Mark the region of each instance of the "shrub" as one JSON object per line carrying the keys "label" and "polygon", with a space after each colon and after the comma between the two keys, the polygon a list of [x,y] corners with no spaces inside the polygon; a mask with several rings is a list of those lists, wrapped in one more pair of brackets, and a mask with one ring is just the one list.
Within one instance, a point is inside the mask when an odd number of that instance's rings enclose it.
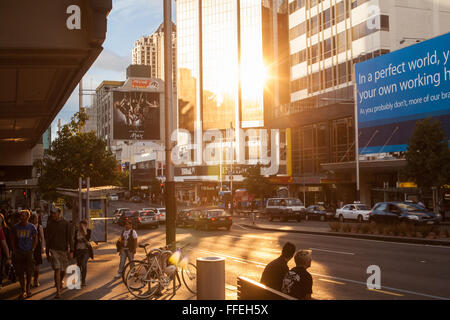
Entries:
{"label": "shrub", "polygon": [[422,235],[423,238],[427,238],[430,233],[431,233],[432,229],[432,227],[428,226],[422,226],[420,229],[420,231]]}
{"label": "shrub", "polygon": [[445,228],[445,232],[444,233],[447,238],[450,236],[450,232],[449,228]]}
{"label": "shrub", "polygon": [[381,224],[377,224],[376,227],[376,229],[379,235],[380,233],[380,235],[384,234],[385,230],[385,225]]}
{"label": "shrub", "polygon": [[370,223],[369,226],[369,231],[371,234],[375,234],[377,232],[378,228],[378,226],[374,223]]}
{"label": "shrub", "polygon": [[343,232],[347,233],[352,231],[352,225],[347,223],[345,223],[342,228]]}
{"label": "shrub", "polygon": [[361,223],[357,223],[355,226],[354,231],[355,229],[355,233],[360,233],[361,229],[362,229],[362,225]]}
{"label": "shrub", "polygon": [[331,231],[339,232],[341,228],[341,223],[339,222],[329,222],[329,224]]}
{"label": "shrub", "polygon": [[400,225],[396,224],[392,226],[392,232],[394,236],[396,236],[400,235],[401,231]]}
{"label": "shrub", "polygon": [[370,225],[368,224],[363,224],[361,227],[361,232],[364,234],[366,234],[370,232]]}
{"label": "shrub", "polygon": [[407,224],[403,222],[398,226],[398,228],[399,234],[403,236],[409,236],[407,235],[411,232],[410,230],[410,226]]}

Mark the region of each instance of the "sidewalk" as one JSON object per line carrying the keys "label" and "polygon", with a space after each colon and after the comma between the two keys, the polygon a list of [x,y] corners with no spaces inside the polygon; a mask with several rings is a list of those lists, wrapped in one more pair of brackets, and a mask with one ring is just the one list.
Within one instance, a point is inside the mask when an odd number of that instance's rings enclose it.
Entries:
{"label": "sidewalk", "polygon": [[[136,298],[128,292],[121,278],[115,279],[119,263],[119,256],[116,251],[115,242],[118,236],[117,232],[110,230],[108,237],[111,239],[106,243],[94,244],[94,260],[89,260],[88,264],[87,279],[87,286],[77,290],[63,289],[61,300],[135,300]],[[28,300],[50,300],[54,298],[56,291],[54,287],[53,275],[53,271],[44,254],[40,274],[40,287],[36,288],[32,288],[32,297]],[[175,297],[171,292],[163,292],[163,296],[157,298],[160,300],[196,300],[196,295],[189,292],[183,284],[176,292]],[[19,296],[20,290],[20,286],[18,282],[12,284],[4,280],[4,287],[0,291],[0,300],[14,300]],[[143,256],[142,252],[138,251],[136,258],[137,259]]]}
{"label": "sidewalk", "polygon": [[436,239],[429,239],[397,236],[377,235],[369,234],[353,233],[337,232],[331,231],[328,222],[323,222],[319,223],[314,221],[303,221],[300,223],[292,221],[286,222],[270,222],[262,218],[257,219],[253,225],[250,217],[249,219],[242,223],[242,226],[255,229],[271,231],[277,231],[299,233],[316,235],[333,236],[350,238],[354,238],[374,240],[396,242],[420,244],[435,245],[450,246],[450,239],[446,238]]}

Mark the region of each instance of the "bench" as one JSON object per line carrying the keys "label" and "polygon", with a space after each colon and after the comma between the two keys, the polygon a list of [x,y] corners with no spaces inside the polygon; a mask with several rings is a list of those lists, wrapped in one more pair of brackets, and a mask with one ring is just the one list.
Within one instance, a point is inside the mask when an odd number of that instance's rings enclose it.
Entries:
{"label": "bench", "polygon": [[256,281],[247,278],[243,276],[239,276],[237,279],[237,300],[298,300],[291,296],[285,294],[281,292],[266,286]]}

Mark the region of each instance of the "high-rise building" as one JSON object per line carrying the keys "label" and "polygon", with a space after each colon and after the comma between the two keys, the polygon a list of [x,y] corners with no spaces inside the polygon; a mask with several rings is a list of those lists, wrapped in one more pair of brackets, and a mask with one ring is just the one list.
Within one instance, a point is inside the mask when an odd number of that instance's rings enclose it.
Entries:
{"label": "high-rise building", "polygon": [[[333,202],[338,200],[353,201],[355,197],[355,164],[351,165],[355,158],[354,89],[353,77],[355,64],[448,32],[450,31],[450,3],[445,0],[424,1],[420,0],[405,1],[401,0],[289,0],[290,81],[290,104],[280,104],[274,113],[274,125],[283,128],[292,128],[292,165],[295,185],[291,188],[300,194],[305,194],[308,203],[319,201]],[[369,204],[388,195],[376,191],[386,185],[395,186],[399,167],[385,165],[385,168],[365,172],[360,196]]]}
{"label": "high-rise building", "polygon": [[177,7],[178,47],[178,79],[179,127],[190,131],[194,131],[194,123],[198,124],[202,130],[230,128],[230,123],[235,128],[262,128],[268,122],[275,104],[288,102],[288,76],[287,1],[215,0],[180,0],[175,3]]}
{"label": "high-rise building", "polygon": [[[186,156],[185,167],[180,166],[176,168],[175,175],[178,182],[186,182],[187,189],[195,187],[195,197],[212,199],[222,181],[231,184],[234,180],[233,188],[238,188],[247,167],[258,162],[267,157],[263,148],[263,130],[269,128],[273,111],[276,105],[289,102],[289,52],[287,0],[176,0],[177,29],[178,115],[178,128],[197,133],[193,138],[196,147]],[[211,151],[207,145],[203,143],[202,136],[207,131],[218,133],[214,138],[216,145],[220,145],[220,150]],[[281,151],[278,174],[286,176],[286,155]],[[280,132],[280,145],[283,150],[285,143],[285,132]],[[188,163],[193,160],[195,167]],[[210,154],[212,161],[206,159]]]}
{"label": "high-rise building", "polygon": [[[159,78],[164,80],[165,76],[164,71],[164,24],[161,24],[155,32],[149,36],[143,36],[135,42],[132,52],[132,65],[147,65],[151,67],[151,78]],[[172,44],[173,56],[172,60],[173,68],[173,75],[174,89],[176,89],[176,45],[177,41],[176,34],[176,25],[172,23]]]}

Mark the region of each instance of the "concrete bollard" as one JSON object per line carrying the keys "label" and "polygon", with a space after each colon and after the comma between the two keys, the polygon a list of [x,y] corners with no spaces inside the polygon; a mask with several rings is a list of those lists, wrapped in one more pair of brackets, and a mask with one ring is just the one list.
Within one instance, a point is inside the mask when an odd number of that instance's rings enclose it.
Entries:
{"label": "concrete bollard", "polygon": [[202,258],[197,258],[197,300],[225,300],[225,258],[219,257],[206,257]]}

